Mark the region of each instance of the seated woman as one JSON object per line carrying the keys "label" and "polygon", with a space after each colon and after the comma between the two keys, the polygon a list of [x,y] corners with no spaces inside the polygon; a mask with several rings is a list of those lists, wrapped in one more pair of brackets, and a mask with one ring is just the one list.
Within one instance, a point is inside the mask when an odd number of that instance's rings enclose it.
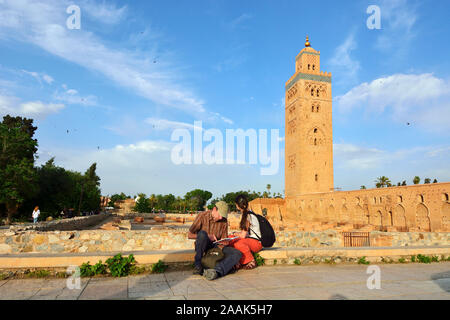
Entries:
{"label": "seated woman", "polygon": [[259,224],[257,217],[248,209],[248,199],[243,195],[238,195],[235,201],[237,210],[242,212],[240,224],[241,232],[238,234],[240,238],[230,242],[229,246],[236,248],[242,253],[242,257],[235,269],[243,268],[246,269],[254,269],[257,265],[253,253],[259,252],[262,248],[262,245],[260,240],[261,236]]}

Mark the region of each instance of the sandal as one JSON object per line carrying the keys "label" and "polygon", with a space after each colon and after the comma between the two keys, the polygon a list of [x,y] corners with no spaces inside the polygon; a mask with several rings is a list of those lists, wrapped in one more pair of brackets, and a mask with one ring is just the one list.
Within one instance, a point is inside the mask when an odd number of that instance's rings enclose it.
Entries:
{"label": "sandal", "polygon": [[254,260],[250,261],[252,262],[247,263],[244,267],[244,269],[248,270],[253,269],[257,267],[256,261]]}
{"label": "sandal", "polygon": [[237,271],[238,270],[243,268],[242,264],[238,263],[233,267],[233,270]]}

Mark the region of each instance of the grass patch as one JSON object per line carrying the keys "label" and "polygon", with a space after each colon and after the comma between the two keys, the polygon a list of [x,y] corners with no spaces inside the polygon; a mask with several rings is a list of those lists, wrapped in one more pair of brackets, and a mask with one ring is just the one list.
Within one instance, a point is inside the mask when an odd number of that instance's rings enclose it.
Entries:
{"label": "grass patch", "polygon": [[168,267],[162,260],[159,260],[159,261],[151,266],[151,272],[154,273],[164,273]]}
{"label": "grass patch", "polygon": [[6,274],[0,273],[0,282],[1,280],[5,280],[10,277],[8,276],[10,275]]}
{"label": "grass patch", "polygon": [[37,271],[33,271],[26,273],[25,272],[25,276],[29,278],[46,278],[50,276],[51,274],[51,272],[47,270],[35,270]]}
{"label": "grass patch", "polygon": [[364,256],[360,258],[359,257],[358,264],[362,264],[366,265],[370,264],[370,262],[366,260],[366,256]]}

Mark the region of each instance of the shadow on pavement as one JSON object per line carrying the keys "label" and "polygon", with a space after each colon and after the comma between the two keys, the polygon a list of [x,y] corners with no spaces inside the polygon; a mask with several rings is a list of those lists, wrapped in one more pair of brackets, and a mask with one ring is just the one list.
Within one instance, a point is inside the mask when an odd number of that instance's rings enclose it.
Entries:
{"label": "shadow on pavement", "polygon": [[432,275],[431,278],[443,291],[448,292],[450,293],[450,271],[444,271],[446,272],[437,273]]}

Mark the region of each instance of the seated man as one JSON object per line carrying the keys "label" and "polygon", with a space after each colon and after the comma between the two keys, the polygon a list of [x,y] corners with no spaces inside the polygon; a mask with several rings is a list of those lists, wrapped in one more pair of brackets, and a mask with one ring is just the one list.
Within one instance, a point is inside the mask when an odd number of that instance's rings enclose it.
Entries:
{"label": "seated man", "polygon": [[[204,272],[201,260],[206,251],[209,249],[217,246],[214,242],[218,240],[226,238],[228,234],[228,225],[227,221],[228,211],[228,205],[223,201],[218,201],[212,211],[200,212],[189,229],[188,238],[191,239],[196,239],[195,244],[195,249],[196,253],[195,258],[194,274],[204,275],[209,281],[228,274],[243,256],[239,250],[229,247],[223,247],[224,258],[220,261],[219,261],[214,269],[209,269]],[[225,242],[220,245],[226,245]]]}

